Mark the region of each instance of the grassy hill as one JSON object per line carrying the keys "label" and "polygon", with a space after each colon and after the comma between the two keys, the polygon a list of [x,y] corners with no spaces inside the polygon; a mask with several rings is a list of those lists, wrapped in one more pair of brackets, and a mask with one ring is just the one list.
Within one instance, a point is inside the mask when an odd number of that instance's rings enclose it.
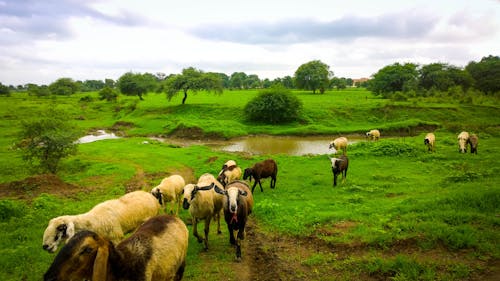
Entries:
{"label": "grassy hill", "polygon": [[[243,263],[235,263],[223,221],[223,235],[215,234],[215,224],[211,226],[209,251],[204,253],[191,234],[185,280],[494,280],[499,276],[500,240],[500,164],[500,107],[494,99],[478,98],[467,104],[451,100],[423,99],[395,102],[375,97],[365,90],[354,89],[315,95],[308,92],[295,92],[304,104],[301,121],[277,127],[245,121],[242,109],[257,91],[227,91],[222,95],[200,93],[189,97],[186,105],[180,105],[180,98],[168,102],[164,95],[148,94],[143,102],[133,97],[121,97],[117,103],[98,101],[95,93],[53,98],[37,98],[15,93],[12,97],[0,97],[1,134],[0,139],[0,256],[0,280],[39,280],[55,256],[42,251],[42,235],[48,221],[57,215],[84,213],[97,203],[122,195],[125,191],[139,188],[149,190],[169,174],[178,173],[191,182],[205,172],[216,174],[227,159],[235,159],[242,169],[271,156],[277,161],[279,168],[276,190],[269,189],[269,180],[264,181],[264,192],[255,191],[255,207],[243,249]],[[383,139],[378,142],[361,142],[349,147],[350,165],[346,182],[334,188],[329,159],[325,156],[250,155],[243,153],[225,153],[202,145],[183,147],[152,140],[150,136],[179,136],[199,138],[228,138],[250,134],[295,135],[335,135],[361,133],[373,128],[381,129]],[[79,145],[79,154],[64,160],[57,176],[31,174],[22,161],[19,151],[12,149],[21,119],[36,118],[36,112],[48,106],[67,108],[83,133],[98,129],[117,130],[124,138]],[[476,133],[480,136],[479,155],[457,153],[456,135],[462,130]],[[435,131],[438,147],[435,153],[428,153],[423,145],[423,135],[430,130]],[[183,209],[180,215],[187,222],[189,213]]]}

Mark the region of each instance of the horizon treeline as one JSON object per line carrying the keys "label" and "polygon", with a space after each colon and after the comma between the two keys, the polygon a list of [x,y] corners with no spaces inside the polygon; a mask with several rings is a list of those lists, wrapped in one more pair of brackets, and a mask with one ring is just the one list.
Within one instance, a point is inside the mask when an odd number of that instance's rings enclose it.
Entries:
{"label": "horizon treeline", "polygon": [[[188,68],[216,78],[220,88],[233,90],[246,89],[266,89],[278,84],[287,89],[321,90],[342,89],[349,87],[363,87],[371,90],[374,94],[388,98],[392,98],[403,93],[409,97],[418,95],[431,96],[438,92],[458,91],[463,93],[473,89],[488,95],[497,95],[500,91],[500,57],[490,55],[482,58],[479,62],[471,61],[464,68],[445,63],[439,62],[423,65],[412,63],[396,63],[385,66],[372,75],[368,80],[364,79],[355,80],[351,78],[335,77],[329,66],[319,61],[314,61],[303,64],[293,76],[288,75],[271,80],[267,78],[261,79],[255,74],[247,74],[243,72],[235,72],[230,75],[216,72],[203,72],[192,67]],[[60,78],[48,85],[38,85],[34,83],[29,83],[22,85],[5,85],[0,82],[0,95],[8,95],[12,92],[27,92],[31,95],[41,96],[56,95],[69,95],[79,92],[89,92],[115,89],[124,94],[118,83],[123,76],[134,74],[137,78],[133,82],[142,85],[148,91],[160,93],[164,91],[164,86],[169,79],[178,78],[179,74],[151,73],[139,73],[127,72],[116,81],[112,79],[75,81],[71,78],[65,77]],[[299,79],[311,80],[320,79],[313,89]],[[299,77],[298,72],[312,63],[317,67],[306,68],[305,79],[302,71]],[[197,79],[191,76],[185,79]]]}

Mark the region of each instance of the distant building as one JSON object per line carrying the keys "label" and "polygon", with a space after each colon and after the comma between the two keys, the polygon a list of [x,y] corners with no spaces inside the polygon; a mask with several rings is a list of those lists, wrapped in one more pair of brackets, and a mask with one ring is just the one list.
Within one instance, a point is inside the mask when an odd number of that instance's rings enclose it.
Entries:
{"label": "distant building", "polygon": [[351,86],[358,86],[359,83],[362,83],[367,81],[371,79],[367,78],[360,78],[358,79],[352,79],[353,81],[353,85]]}

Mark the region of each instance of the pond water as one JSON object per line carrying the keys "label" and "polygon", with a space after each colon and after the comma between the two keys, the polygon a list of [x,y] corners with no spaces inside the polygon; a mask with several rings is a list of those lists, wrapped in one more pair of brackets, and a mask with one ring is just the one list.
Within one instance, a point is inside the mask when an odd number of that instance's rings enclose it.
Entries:
{"label": "pond water", "polygon": [[[206,141],[200,140],[192,140],[165,138],[151,138],[159,141],[166,142],[182,146],[197,145],[205,145],[219,150],[231,152],[242,152],[254,155],[271,155],[275,154],[298,155],[306,155],[310,154],[315,155],[330,154],[336,151],[333,149],[329,149],[329,144],[336,136],[280,136],[258,135],[256,136],[248,136],[225,141],[215,140]],[[365,138],[359,135],[351,135],[347,137],[350,144],[365,140]]]}
{"label": "pond water", "polygon": [[[329,143],[336,137],[330,136],[313,136],[309,137],[289,136],[250,136],[239,139],[231,140],[229,144],[221,146],[220,149],[224,151],[235,152],[245,152],[258,155],[268,154],[305,155],[310,154],[317,155],[334,153],[335,149],[329,149]],[[349,143],[354,143],[364,139],[365,138],[349,136]]]}
{"label": "pond water", "polygon": [[95,133],[90,135],[87,135],[77,140],[76,143],[82,144],[84,143],[88,143],[101,140],[110,139],[115,139],[120,138],[113,133],[107,133],[107,132],[103,130],[99,130]]}

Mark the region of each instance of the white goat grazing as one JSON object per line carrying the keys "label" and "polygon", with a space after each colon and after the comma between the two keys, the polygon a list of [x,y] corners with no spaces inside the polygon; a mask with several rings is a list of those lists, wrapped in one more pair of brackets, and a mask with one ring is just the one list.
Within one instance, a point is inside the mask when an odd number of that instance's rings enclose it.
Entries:
{"label": "white goat grazing", "polygon": [[237,166],[236,162],[233,160],[229,160],[223,165],[222,169],[219,173],[217,179],[224,187],[229,183],[236,180],[240,180],[242,176],[242,172],[241,168]]}
{"label": "white goat grazing", "polygon": [[434,152],[435,150],[435,135],[433,133],[429,133],[425,136],[424,140],[424,144],[428,147],[428,151],[430,151]]}
{"label": "white goat grazing", "polygon": [[373,129],[366,133],[366,136],[369,140],[378,141],[380,137],[380,131],[376,129]]}
{"label": "white goat grazing", "polygon": [[334,149],[337,151],[341,149],[343,150],[343,155],[346,155],[347,148],[348,144],[348,142],[347,138],[343,137],[338,137],[340,138],[337,138],[331,142],[330,141],[329,149],[335,148]]}
{"label": "white goat grazing", "polygon": [[183,177],[179,175],[173,175],[163,179],[160,184],[152,189],[151,192],[159,201],[161,205],[166,205],[167,202],[171,202],[170,207],[170,213],[177,215],[180,206],[182,202],[183,187],[186,185]]}
{"label": "white goat grazing", "polygon": [[145,221],[159,213],[161,206],[156,198],[148,192],[144,191],[135,191],[124,195],[118,199],[108,200],[97,205],[86,213],[77,215],[67,215],[54,218],[50,220],[43,236],[43,249],[52,253],[56,251],[59,243],[65,242],[78,232],[82,230],[90,230],[117,243],[123,238],[125,234],[134,230]]}
{"label": "white goat grazing", "polygon": [[465,131],[462,131],[458,136],[457,138],[459,146],[459,152],[464,153],[468,152],[467,151],[467,145],[469,138],[469,133]]}
{"label": "white goat grazing", "polygon": [[68,280],[141,280],[145,281],[162,280],[181,280],[183,276],[188,245],[188,230],[185,224],[178,218],[174,216],[161,215],[153,218],[141,225],[135,233],[117,245],[97,233],[89,231],[82,231],[76,234],[60,251],[43,277],[45,281]]}

